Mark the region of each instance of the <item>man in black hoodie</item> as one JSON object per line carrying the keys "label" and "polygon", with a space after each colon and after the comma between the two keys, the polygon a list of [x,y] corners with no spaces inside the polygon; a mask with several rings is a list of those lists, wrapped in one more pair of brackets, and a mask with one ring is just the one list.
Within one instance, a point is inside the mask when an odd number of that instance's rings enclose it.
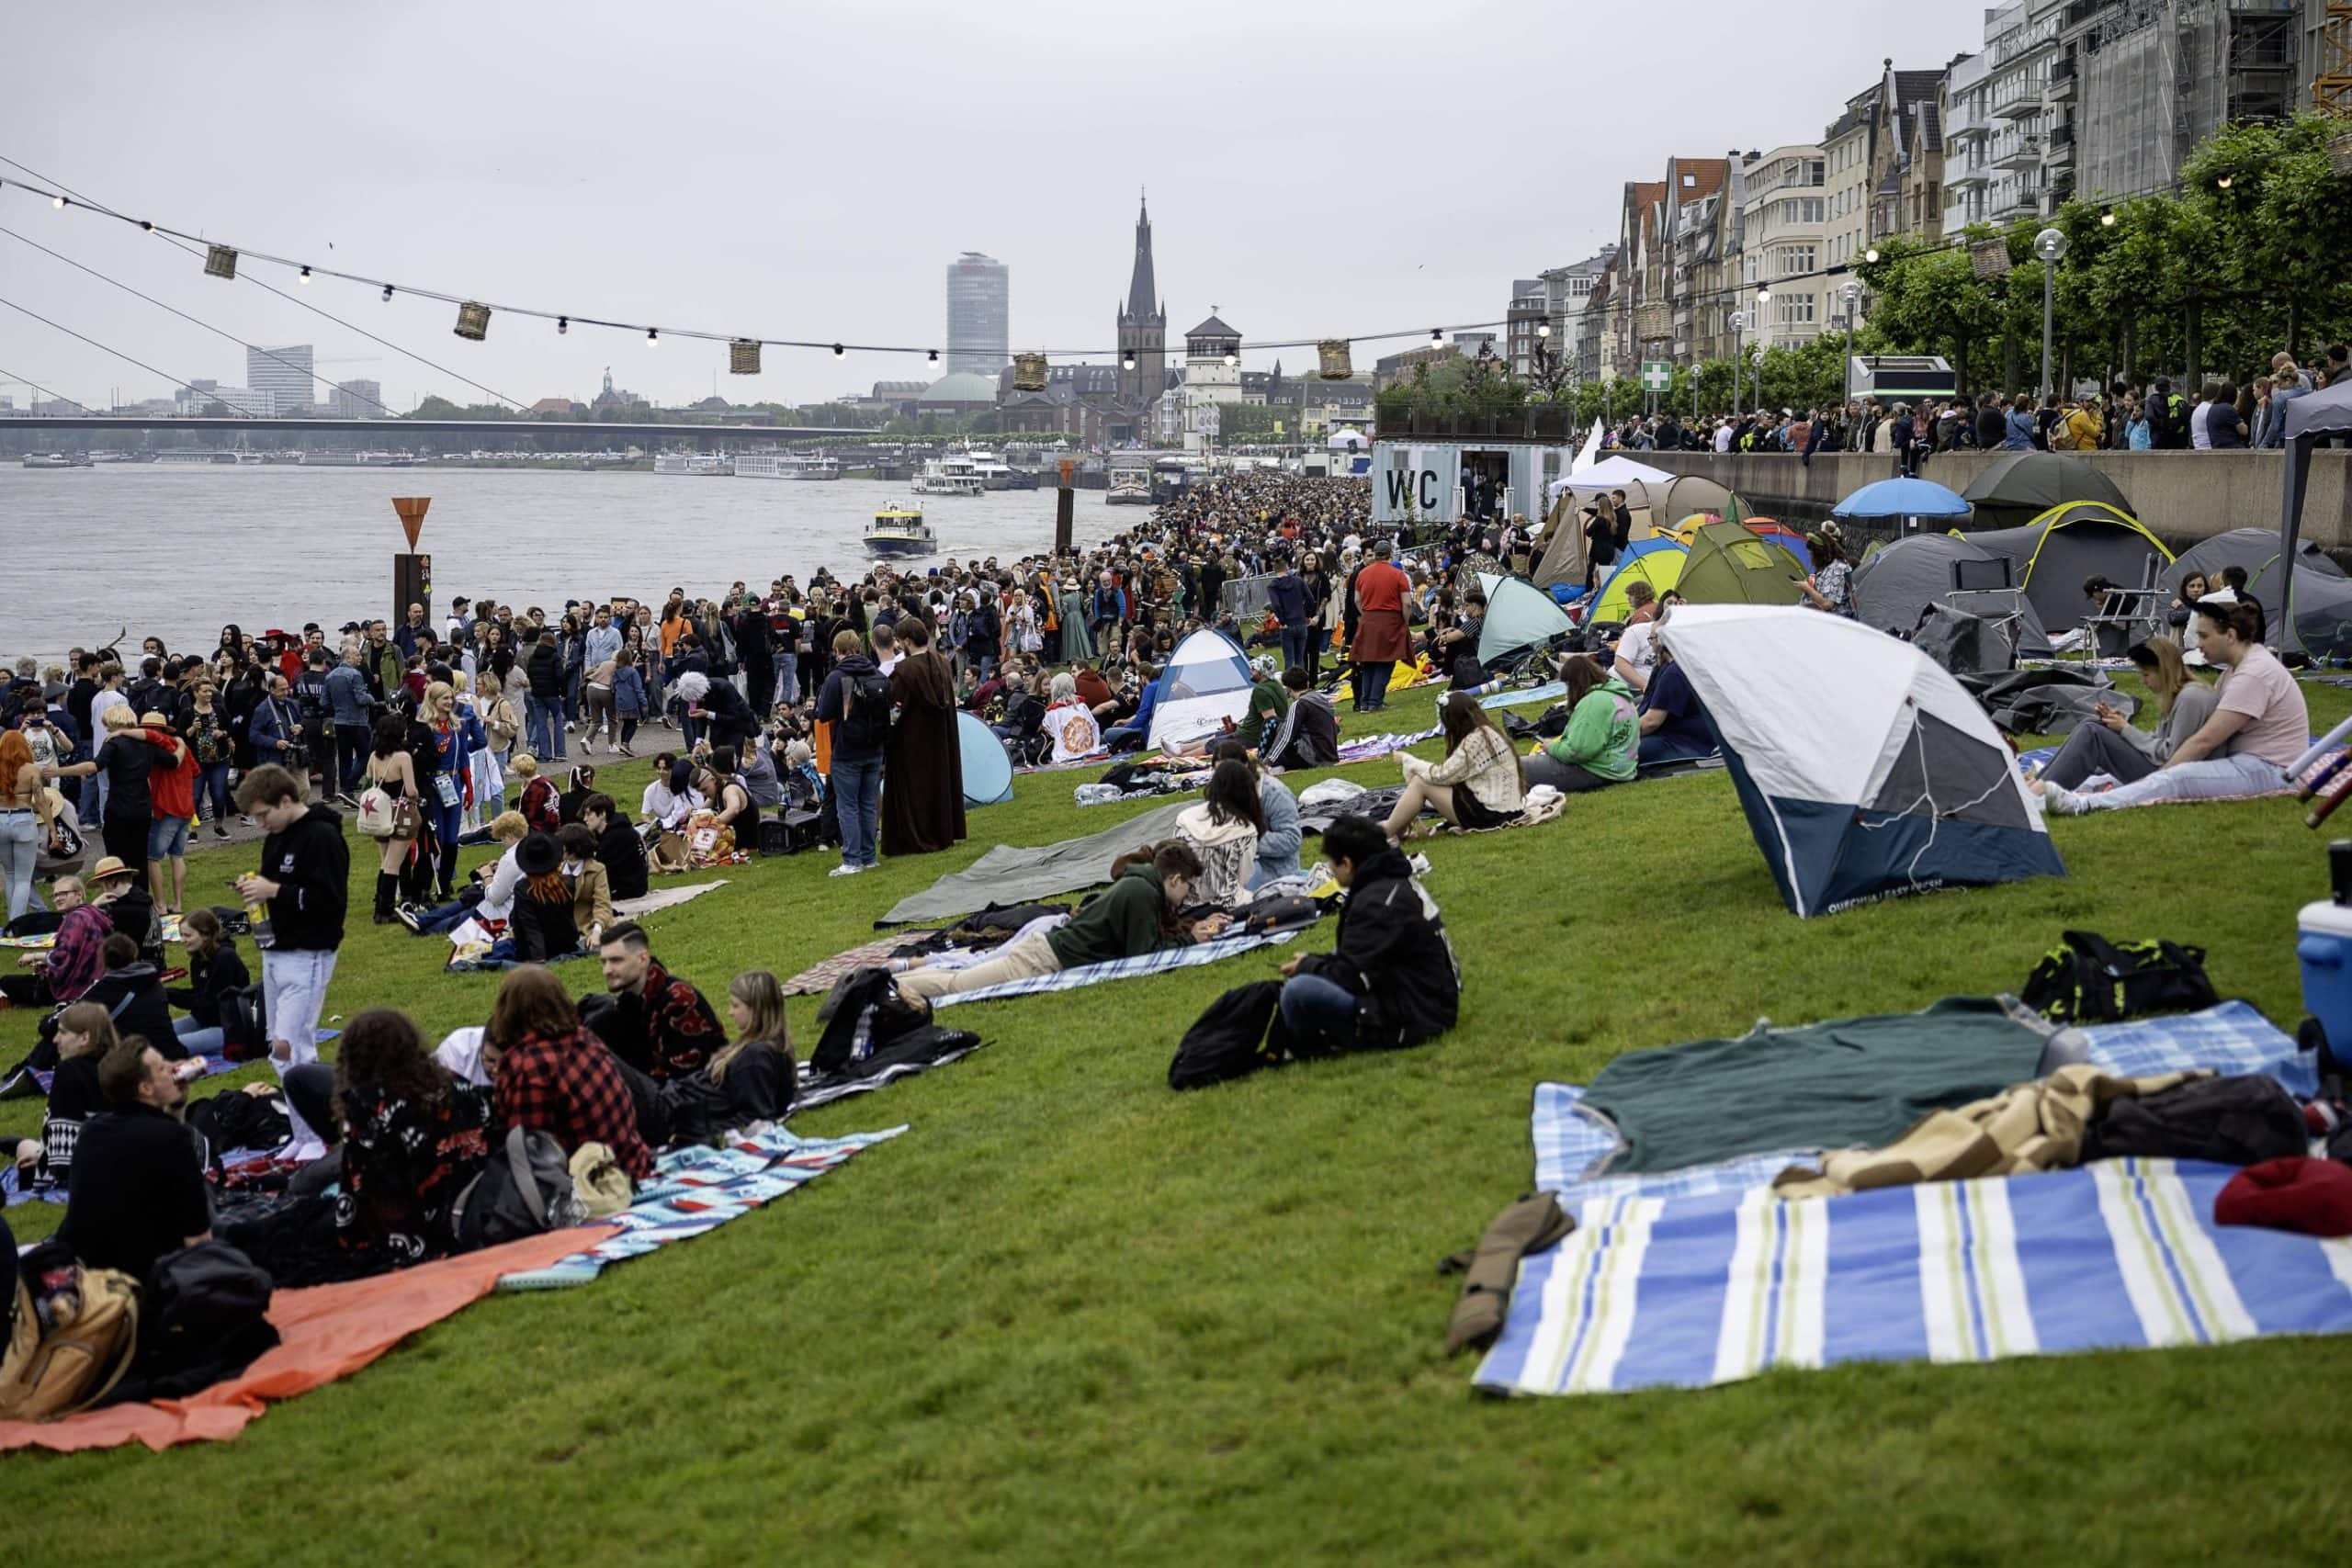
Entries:
{"label": "man in black hoodie", "polygon": [[834,806],[842,846],[842,862],[830,875],[854,875],[876,865],[879,800],[891,708],[890,683],[864,650],[855,631],[844,629],[834,637],[835,665],[819,692],[816,718],[832,726],[828,793]]}
{"label": "man in black hoodie", "polygon": [[597,840],[597,858],[604,866],[613,899],[640,898],[647,894],[649,871],[643,841],[625,813],[619,812],[610,795],[595,792],[582,802],[580,821]]}
{"label": "man in black hoodie", "polygon": [[1335,879],[1347,891],[1333,952],[1296,955],[1283,965],[1279,1024],[1293,1055],[1306,1056],[1360,1049],[1391,1049],[1419,1044],[1450,1028],[1456,1021],[1461,976],[1437,908],[1412,874],[1409,863],[1377,824],[1360,816],[1336,818],[1322,836],[1322,851]]}
{"label": "man in black hoodie", "polygon": [[[266,903],[269,934],[266,942],[256,930],[255,945],[262,948],[264,1014],[267,1021],[272,1064],[282,1077],[290,1066],[317,1060],[316,1029],[343,936],[349,879],[349,854],[341,816],[324,805],[307,805],[307,782],[277,764],[264,764],[241,780],[236,795],[239,809],[254,817],[266,832],[259,871],[239,878],[238,888],[248,906]],[[296,1136],[310,1135],[298,1111],[294,1115]]]}

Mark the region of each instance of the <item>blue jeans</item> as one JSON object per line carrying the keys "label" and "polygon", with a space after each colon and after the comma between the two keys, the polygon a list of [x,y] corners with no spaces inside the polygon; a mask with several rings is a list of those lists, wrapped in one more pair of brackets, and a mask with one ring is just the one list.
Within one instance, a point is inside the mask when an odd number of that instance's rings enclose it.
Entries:
{"label": "blue jeans", "polygon": [[175,1021],[175,1032],[187,1055],[210,1056],[217,1055],[224,1048],[225,1035],[222,1028],[204,1026],[191,1014]]}
{"label": "blue jeans", "polygon": [[1640,738],[1637,761],[1641,767],[1650,767],[1679,761],[1700,760],[1713,755],[1716,750],[1711,740],[1692,739],[1662,729]]}
{"label": "blue jeans", "polygon": [[883,765],[882,758],[844,759],[837,753],[832,759],[828,785],[842,836],[842,864],[871,867],[876,863],[876,838]]}
{"label": "blue jeans", "polygon": [[1385,707],[1386,694],[1396,668],[1394,660],[1381,660],[1367,665],[1359,666],[1363,680],[1362,696],[1358,705],[1360,711]]}
{"label": "blue jeans", "polygon": [[1280,636],[1282,653],[1284,668],[1306,669],[1310,629],[1304,626],[1293,626],[1285,625],[1281,627]]}
{"label": "blue jeans", "polygon": [[39,820],[30,809],[15,808],[0,812],[0,875],[5,877],[7,920],[13,921],[26,913],[30,906],[40,837]]}
{"label": "blue jeans", "polygon": [[460,897],[437,907],[418,917],[413,929],[417,934],[447,934],[473,914],[479,904],[479,897]]}
{"label": "blue jeans", "polygon": [[798,660],[797,651],[782,651],[773,655],[775,670],[775,701],[783,704],[797,704],[799,698],[798,675]]}
{"label": "blue jeans", "polygon": [[203,768],[195,791],[196,800],[202,817],[201,808],[209,798],[212,806],[209,820],[217,824],[224,821],[229,814],[231,803],[230,775],[232,766],[230,762],[223,761],[208,765]]}
{"label": "blue jeans", "polygon": [[1279,1002],[1282,1024],[1298,1044],[1325,1051],[1351,1049],[1356,1040],[1356,997],[1346,988],[1319,976],[1299,973],[1283,983]]}
{"label": "blue jeans", "polygon": [[371,735],[368,727],[341,724],[334,724],[333,730],[340,756],[339,788],[346,795],[355,794],[371,750]]}
{"label": "blue jeans", "polygon": [[561,699],[543,699],[532,694],[526,697],[526,742],[534,757],[543,761],[565,759]]}

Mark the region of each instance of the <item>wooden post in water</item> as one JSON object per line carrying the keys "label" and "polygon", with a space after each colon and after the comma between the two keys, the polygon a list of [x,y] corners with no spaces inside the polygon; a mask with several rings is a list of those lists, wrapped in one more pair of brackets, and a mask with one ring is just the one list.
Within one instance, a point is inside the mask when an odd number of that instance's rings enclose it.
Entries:
{"label": "wooden post in water", "polygon": [[1074,548],[1074,496],[1073,484],[1075,463],[1073,459],[1064,457],[1059,464],[1059,485],[1057,501],[1055,550],[1057,556],[1069,553]]}
{"label": "wooden post in water", "polygon": [[423,521],[430,503],[430,497],[392,497],[392,503],[405,532],[410,552],[394,556],[394,603],[389,623],[394,629],[404,624],[409,604],[422,604],[426,626],[433,624],[431,595],[431,555],[415,553]]}

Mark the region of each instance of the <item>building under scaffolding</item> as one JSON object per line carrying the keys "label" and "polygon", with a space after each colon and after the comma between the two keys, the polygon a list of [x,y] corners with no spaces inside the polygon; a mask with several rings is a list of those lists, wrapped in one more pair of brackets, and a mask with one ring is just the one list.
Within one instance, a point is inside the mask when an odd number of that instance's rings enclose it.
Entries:
{"label": "building under scaffolding", "polygon": [[2295,109],[2304,18],[2302,0],[2074,0],[2065,6],[2049,88],[2051,124],[2045,164],[2052,208],[2073,191],[2088,197],[2120,197],[2170,187],[2194,147],[2230,120],[2280,118]]}

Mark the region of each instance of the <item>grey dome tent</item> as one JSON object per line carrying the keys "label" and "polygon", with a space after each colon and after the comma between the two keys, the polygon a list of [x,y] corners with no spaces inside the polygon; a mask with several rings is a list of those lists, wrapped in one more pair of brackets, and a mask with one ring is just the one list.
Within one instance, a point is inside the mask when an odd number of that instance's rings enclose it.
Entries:
{"label": "grey dome tent", "polygon": [[[2199,544],[2179,557],[2165,575],[2165,586],[2176,594],[2188,575],[2200,572],[2217,588],[2220,570],[2235,564],[2248,574],[2247,594],[2265,610],[2267,619],[2267,639],[2279,647],[2300,646],[2318,658],[2352,654],[2352,584],[2340,567],[2310,541],[2300,541],[2290,582],[2280,570],[2279,535],[2267,529],[2233,529]],[[2296,643],[2288,642],[2290,621]]]}
{"label": "grey dome tent", "polygon": [[[2188,577],[2197,573],[2217,587],[2220,570],[2234,565],[2247,571],[2249,595],[2269,609],[2282,603],[2277,589],[2280,536],[2275,530],[2238,527],[2203,541],[2179,556],[2163,576],[2164,586],[2176,595]],[[2299,542],[2296,571],[2312,571],[2324,577],[2342,579],[2346,574],[2312,542],[2307,540]]]}
{"label": "grey dome tent", "polygon": [[[2352,379],[2344,379],[2333,386],[2288,401],[2281,481],[2280,555],[2300,563],[2300,528],[2312,447],[2324,437],[2352,434]],[[2281,628],[2270,634],[2270,642],[2281,649],[2301,648],[2316,656],[2352,652],[2352,627],[2346,626],[2347,611],[2329,581],[2299,570],[2293,573],[2288,615],[2273,617]]]}
{"label": "grey dome tent", "polygon": [[2052,507],[2077,501],[2099,502],[2129,514],[2131,504],[2110,478],[2085,459],[2063,453],[2033,451],[2010,454],[1995,459],[1962,491],[1982,526],[2002,528],[2025,525]]}
{"label": "grey dome tent", "polygon": [[[1915,535],[1894,541],[1871,554],[1854,572],[1851,583],[1858,620],[1900,637],[1909,637],[1919,625],[1923,613],[1956,591],[1995,589],[2017,583],[2006,558],[1987,550],[1966,535]],[[2013,654],[2029,658],[2048,655],[2048,636],[2030,600],[2021,594],[2015,599],[2020,615]],[[1959,600],[1956,605],[1986,619],[2007,614],[2008,596],[1989,593]]]}
{"label": "grey dome tent", "polygon": [[2044,628],[2054,633],[2075,627],[2091,607],[2081,588],[2086,578],[2099,574],[2119,587],[2134,588],[2153,579],[2152,563],[2158,570],[2172,559],[2170,552],[2131,515],[2097,502],[2076,502],[2052,507],[2024,527],[1971,531],[1964,536],[1971,543],[2011,561],[2011,583],[2024,589]]}
{"label": "grey dome tent", "polygon": [[1735,522],[1746,509],[1732,491],[1715,480],[1698,475],[1683,474],[1660,484],[1653,482],[1646,487],[1651,512],[1651,526],[1656,533],[1670,532],[1688,517],[1708,513]]}

